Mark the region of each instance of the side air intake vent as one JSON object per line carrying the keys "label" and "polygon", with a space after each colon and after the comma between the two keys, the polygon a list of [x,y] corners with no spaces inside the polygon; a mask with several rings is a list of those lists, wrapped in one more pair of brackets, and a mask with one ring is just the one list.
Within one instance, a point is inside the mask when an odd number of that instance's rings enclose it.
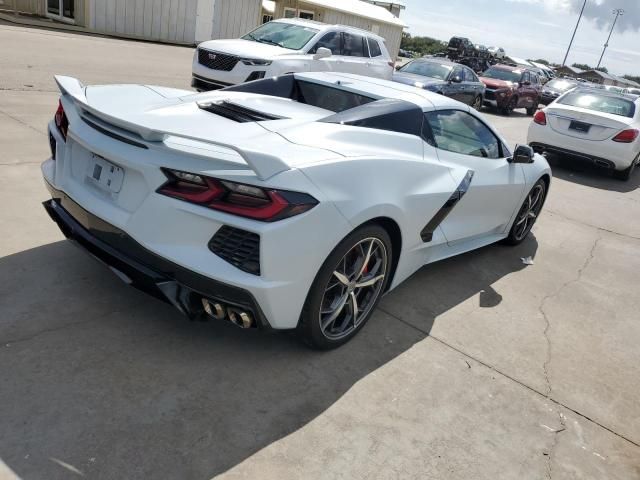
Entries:
{"label": "side air intake vent", "polygon": [[198,104],[199,107],[204,110],[240,123],[265,121],[282,119],[283,117],[273,115],[261,112],[251,109],[226,101],[220,101],[216,102]]}
{"label": "side air intake vent", "polygon": [[231,264],[244,271],[256,275],[260,275],[260,258],[259,254],[260,246],[260,238],[258,234],[240,229],[224,225],[216,233],[209,242],[209,248],[212,252]]}

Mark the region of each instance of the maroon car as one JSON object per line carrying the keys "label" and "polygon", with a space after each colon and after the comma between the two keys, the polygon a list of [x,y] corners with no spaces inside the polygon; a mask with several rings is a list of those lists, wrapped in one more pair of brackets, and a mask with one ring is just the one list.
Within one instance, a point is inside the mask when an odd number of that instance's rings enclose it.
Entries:
{"label": "maroon car", "polygon": [[533,116],[538,108],[542,85],[541,81],[536,73],[522,66],[494,65],[484,72],[480,79],[486,86],[484,105],[492,107],[507,115],[517,108],[525,108],[528,115]]}

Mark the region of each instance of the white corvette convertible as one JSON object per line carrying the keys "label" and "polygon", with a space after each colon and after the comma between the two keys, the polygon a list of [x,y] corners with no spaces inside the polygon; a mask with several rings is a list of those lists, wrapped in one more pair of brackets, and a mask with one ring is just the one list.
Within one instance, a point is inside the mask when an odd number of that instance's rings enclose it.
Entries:
{"label": "white corvette convertible", "polygon": [[43,205],[65,235],[103,262],[124,281],[170,303],[192,318],[208,316],[247,328],[297,329],[308,343],[319,348],[336,347],[353,337],[366,323],[382,294],[398,285],[423,265],[502,240],[515,245],[525,239],[541,210],[550,184],[551,172],[545,159],[527,146],[517,147],[513,155],[500,135],[474,109],[443,96],[396,83],[345,74],[307,73],[265,79],[204,94],[166,88],[137,85],[85,86],[72,77],[56,77],[62,96],[49,130],[52,157],[42,164],[42,173],[53,198]]}

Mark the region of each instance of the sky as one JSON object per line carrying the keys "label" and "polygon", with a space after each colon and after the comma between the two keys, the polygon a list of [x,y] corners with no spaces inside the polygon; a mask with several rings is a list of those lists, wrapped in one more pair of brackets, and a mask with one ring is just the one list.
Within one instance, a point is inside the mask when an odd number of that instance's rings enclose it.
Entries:
{"label": "sky", "polygon": [[[407,6],[400,16],[409,26],[408,32],[414,36],[427,36],[447,41],[453,35],[467,37],[474,43],[502,47],[510,54],[517,57],[534,59],[543,58],[553,62],[562,63],[584,0],[404,0]],[[625,14],[619,18],[602,63],[612,73],[618,75],[628,74],[640,75],[640,0],[587,0],[587,5],[567,61],[568,66],[574,63],[585,63],[593,66],[597,65],[614,18],[612,10],[616,8],[625,8]]]}

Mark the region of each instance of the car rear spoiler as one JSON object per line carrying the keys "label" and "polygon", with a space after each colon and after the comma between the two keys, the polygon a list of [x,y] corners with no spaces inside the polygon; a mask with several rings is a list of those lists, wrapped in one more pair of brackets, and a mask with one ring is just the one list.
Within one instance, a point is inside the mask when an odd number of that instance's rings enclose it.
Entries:
{"label": "car rear spoiler", "polygon": [[247,146],[208,140],[187,135],[154,129],[112,116],[94,108],[89,104],[85,94],[85,86],[77,79],[72,77],[56,75],[55,80],[63,96],[68,96],[80,110],[87,112],[105,122],[119,128],[137,135],[147,142],[162,142],[168,137],[178,137],[222,147],[235,151],[257,175],[261,180],[265,180],[279,173],[290,170],[290,166],[277,156],[257,150],[255,146],[249,147]]}

